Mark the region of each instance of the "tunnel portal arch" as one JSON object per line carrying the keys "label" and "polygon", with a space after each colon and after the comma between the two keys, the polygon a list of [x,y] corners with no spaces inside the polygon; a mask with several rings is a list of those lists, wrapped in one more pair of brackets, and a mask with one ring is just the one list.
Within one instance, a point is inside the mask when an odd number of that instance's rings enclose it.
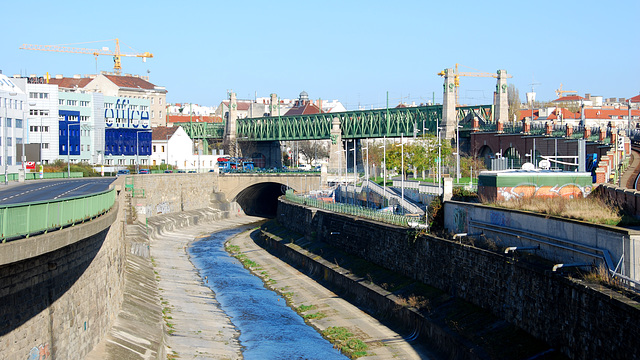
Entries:
{"label": "tunnel portal arch", "polygon": [[286,193],[286,191],[289,187],[283,184],[274,182],[264,182],[249,186],[237,194],[233,201],[237,202],[239,205],[247,215],[258,216],[272,218],[276,216],[278,202],[278,198]]}

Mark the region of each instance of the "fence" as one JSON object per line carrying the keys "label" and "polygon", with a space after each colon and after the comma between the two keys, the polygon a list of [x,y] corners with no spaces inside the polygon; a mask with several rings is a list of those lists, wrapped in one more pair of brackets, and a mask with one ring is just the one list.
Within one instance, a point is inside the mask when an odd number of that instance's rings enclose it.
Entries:
{"label": "fence", "polygon": [[295,195],[292,190],[287,190],[285,197],[288,200],[300,204],[314,207],[350,215],[362,217],[395,225],[408,226],[410,222],[416,222],[415,218],[406,216],[380,212],[375,210],[359,206],[350,205],[339,203],[331,203],[322,201],[322,200]]}
{"label": "fence", "polygon": [[115,202],[115,188],[87,196],[80,196],[50,201],[15,204],[0,206],[0,238],[3,243],[9,240],[49,231],[82,222],[102,214],[111,209]]}

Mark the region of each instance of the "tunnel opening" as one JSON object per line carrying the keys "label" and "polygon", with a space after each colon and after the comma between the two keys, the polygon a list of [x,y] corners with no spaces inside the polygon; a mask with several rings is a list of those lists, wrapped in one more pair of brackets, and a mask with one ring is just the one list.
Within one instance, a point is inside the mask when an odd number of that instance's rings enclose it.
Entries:
{"label": "tunnel opening", "polygon": [[277,211],[278,198],[285,193],[288,188],[286,185],[275,183],[261,183],[250,186],[238,194],[235,200],[241,207],[246,214],[252,216],[258,216],[268,218],[275,218]]}

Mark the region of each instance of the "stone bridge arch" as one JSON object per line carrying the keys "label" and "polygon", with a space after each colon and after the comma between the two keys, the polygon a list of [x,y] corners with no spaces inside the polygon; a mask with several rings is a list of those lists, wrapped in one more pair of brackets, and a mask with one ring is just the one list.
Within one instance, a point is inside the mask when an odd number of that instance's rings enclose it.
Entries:
{"label": "stone bridge arch", "polygon": [[250,174],[232,174],[222,173],[219,178],[219,191],[225,194],[227,202],[237,202],[246,214],[268,217],[274,217],[276,213],[278,197],[285,193],[286,189],[291,188],[298,192],[308,193],[309,191],[319,189],[323,187],[320,174],[270,173]]}

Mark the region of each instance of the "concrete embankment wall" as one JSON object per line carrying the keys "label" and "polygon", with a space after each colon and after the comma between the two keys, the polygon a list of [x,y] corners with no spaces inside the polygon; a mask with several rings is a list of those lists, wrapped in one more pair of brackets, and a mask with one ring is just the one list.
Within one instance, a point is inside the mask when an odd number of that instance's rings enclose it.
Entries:
{"label": "concrete embankment wall", "polygon": [[64,229],[0,245],[0,350],[0,359],[26,358],[44,355],[48,358],[73,359],[84,358],[106,337],[122,307],[125,288],[125,273],[127,252],[131,251],[124,240],[127,215],[133,206],[138,212],[138,220],[144,222],[146,216],[173,214],[175,219],[167,222],[160,227],[187,226],[202,219],[210,219],[216,211],[201,210],[202,214],[178,215],[184,211],[214,207],[227,211],[238,212],[237,205],[227,203],[223,194],[218,194],[217,176],[210,174],[170,174],[133,176],[133,197],[129,201],[125,196],[125,180],[123,176],[113,183],[119,191],[114,208],[106,214],[93,220]]}
{"label": "concrete embankment wall", "polygon": [[454,233],[481,234],[496,241],[498,245],[507,247],[520,246],[540,246],[535,254],[557,263],[578,263],[598,265],[603,264],[610,269],[618,268],[618,272],[636,281],[640,281],[640,263],[636,260],[640,251],[640,231],[612,226],[595,224],[583,221],[566,219],[523,211],[504,209],[478,204],[450,201],[444,203],[445,213],[445,229]]}
{"label": "concrete embankment wall", "polygon": [[225,211],[241,212],[237,205],[228,203],[224,194],[219,193],[219,177],[214,172],[197,174],[180,173],[172,174],[150,174],[133,176],[133,182],[134,196],[131,200],[131,204],[134,209],[138,220],[144,223],[146,218],[164,214],[176,213],[206,208],[212,205]]}
{"label": "concrete embankment wall", "polygon": [[0,350],[0,359],[25,359],[35,355],[61,359],[81,359],[104,337],[120,309],[123,297],[125,247],[122,241],[124,224],[121,202],[106,214],[83,224],[25,239],[18,240],[0,245],[3,260],[0,266]]}
{"label": "concrete embankment wall", "polygon": [[400,301],[396,296],[334,264],[303,249],[289,246],[281,240],[269,233],[267,228],[262,230],[260,238],[264,243],[264,247],[277,257],[313,276],[321,279],[325,283],[331,284],[331,289],[347,299],[354,299],[357,304],[382,321],[387,321],[402,329],[407,334],[411,334],[417,338],[421,337],[430,343],[432,348],[451,359],[470,360],[488,358],[484,351],[428,320],[413,308],[399,305]]}
{"label": "concrete embankment wall", "polygon": [[357,219],[351,217],[280,201],[277,220],[285,226],[310,238],[314,238],[391,270],[435,287],[489,311],[542,340],[573,359],[627,359],[640,357],[640,345],[636,340],[640,334],[640,310],[635,303],[629,304],[616,293],[605,289],[598,291],[577,281],[573,281],[502,255],[431,236],[416,236],[411,230]]}

